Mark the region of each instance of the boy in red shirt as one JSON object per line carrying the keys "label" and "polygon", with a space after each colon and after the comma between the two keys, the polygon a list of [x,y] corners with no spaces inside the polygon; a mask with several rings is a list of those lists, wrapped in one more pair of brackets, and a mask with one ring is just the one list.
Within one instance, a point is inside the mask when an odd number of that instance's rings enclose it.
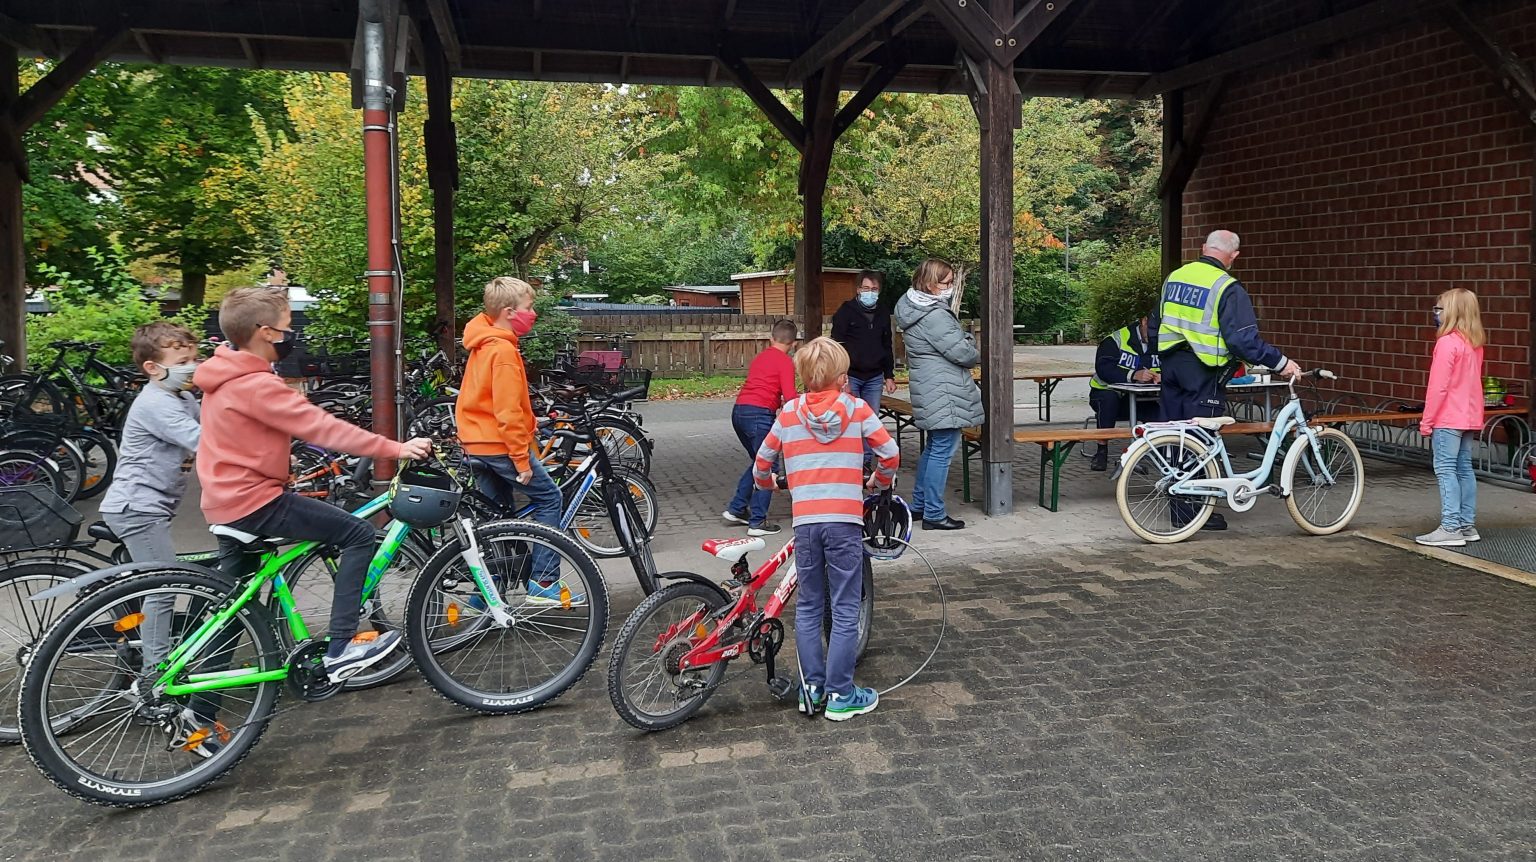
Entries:
{"label": "boy in red shirt", "polygon": [[[771,345],[753,359],[732,411],[732,427],[750,458],[754,458],[773,424],[779,408],[796,397],[794,361],[788,355],[797,339],[797,328],[793,321],[785,319],[775,323],[771,332]],[[749,536],[776,535],[782,528],[766,521],[772,491],[754,490],[751,463],[738,481],[735,493],[722,516],[729,523],[748,525]]]}

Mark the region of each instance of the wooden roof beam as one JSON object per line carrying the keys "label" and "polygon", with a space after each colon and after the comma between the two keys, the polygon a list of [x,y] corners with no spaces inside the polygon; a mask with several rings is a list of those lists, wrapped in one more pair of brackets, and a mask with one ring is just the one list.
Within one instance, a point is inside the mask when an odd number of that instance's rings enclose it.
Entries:
{"label": "wooden roof beam", "polygon": [[243,53],[249,66],[254,69],[260,69],[264,67],[265,58],[261,46],[255,43],[252,39],[242,36],[238,40]]}
{"label": "wooden roof beam", "polygon": [[134,40],[140,50],[149,61],[154,64],[162,64],[164,60],[163,53],[156,49],[151,42],[149,34],[135,29],[132,34]]}
{"label": "wooden roof beam", "polygon": [[894,60],[879,67],[847,103],[838,110],[833,122],[832,133],[834,137],[839,137],[858,120],[863,113],[896,77],[905,65],[901,60]]}
{"label": "wooden roof beam", "polygon": [[927,5],[966,51],[978,59],[985,59],[998,65],[1010,67],[1021,53],[1028,47],[1073,4],[1074,0],[1033,0],[1017,13],[1011,22],[998,22],[979,3],[966,0],[925,0]]}
{"label": "wooden roof beam", "polygon": [[[462,45],[456,27],[446,0],[426,0],[426,10],[451,68],[456,69],[462,66]],[[422,29],[418,21],[418,30]]]}
{"label": "wooden roof beam", "polygon": [[870,33],[900,11],[907,5],[907,0],[865,0],[803,53],[790,63],[785,78],[791,82],[803,82],[810,74],[827,66],[830,61],[845,54]]}
{"label": "wooden roof beam", "polygon": [[1203,153],[1203,142],[1213,123],[1225,93],[1228,79],[1224,76],[1212,80],[1204,89],[1193,121],[1184,130],[1171,151],[1164,156],[1164,167],[1159,178],[1157,193],[1160,198],[1166,195],[1170,189],[1183,190],[1191,177]]}
{"label": "wooden roof beam", "polygon": [[1398,26],[1408,19],[1444,9],[1452,0],[1376,0],[1343,13],[1177,68],[1152,75],[1135,94],[1142,99],[1173,90],[1180,89],[1234,72],[1289,58],[1296,54]]}
{"label": "wooden roof beam", "polygon": [[860,61],[871,52],[881,46],[891,42],[904,31],[927,15],[928,11],[921,0],[910,0],[903,9],[868,35],[848,53],[848,62],[855,63]]}
{"label": "wooden roof beam", "polygon": [[69,89],[114,52],[129,35],[128,29],[120,23],[112,23],[95,29],[89,36],[13,102],[8,111],[8,118],[18,132],[24,132],[37,122],[67,93]]}
{"label": "wooden roof beam", "polygon": [[806,149],[807,135],[805,126],[751,70],[740,56],[722,47],[718,57],[720,67],[764,113],[771,124],[803,155]]}
{"label": "wooden roof beam", "polygon": [[1484,64],[1497,80],[1502,90],[1513,101],[1528,123],[1536,127],[1536,78],[1530,68],[1511,51],[1501,44],[1459,4],[1454,4],[1441,14],[1447,24],[1458,33],[1470,49]]}
{"label": "wooden roof beam", "polygon": [[0,40],[24,51],[34,51],[54,59],[58,58],[60,54],[59,45],[47,31],[4,14],[0,14]]}

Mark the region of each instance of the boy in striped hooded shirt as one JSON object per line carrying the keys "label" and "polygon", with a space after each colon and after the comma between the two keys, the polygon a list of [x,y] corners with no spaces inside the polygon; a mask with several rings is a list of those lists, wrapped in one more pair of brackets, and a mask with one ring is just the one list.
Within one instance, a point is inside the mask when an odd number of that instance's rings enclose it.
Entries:
{"label": "boy in striped hooded shirt", "polygon": [[[891,487],[899,462],[899,449],[867,403],[845,392],[850,359],[843,346],[823,336],[800,347],[793,359],[806,393],[785,404],[756,455],[753,471],[756,488],[767,490],[775,486],[774,467],[782,452],[791,493],[798,583],[796,641],[805,683],[802,693],[801,710],[822,709],[828,719],[839,721],[874,710],[879,698],[873,689],[855,686],[853,679],[863,561],[863,455],[866,441],[878,462],[867,484],[870,491]],[[820,620],[830,596],[832,623],[829,644],[823,648]]]}

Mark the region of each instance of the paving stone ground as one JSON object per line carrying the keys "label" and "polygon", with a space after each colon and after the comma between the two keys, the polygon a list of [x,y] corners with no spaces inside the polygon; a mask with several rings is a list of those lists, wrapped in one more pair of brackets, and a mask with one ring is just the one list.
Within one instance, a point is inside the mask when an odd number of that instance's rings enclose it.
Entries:
{"label": "paving stone ground", "polygon": [[[949,596],[945,643],[929,669],[870,714],[842,724],[806,720],[771,698],[757,672],[723,687],[693,721],[673,731],[642,735],[615,716],[603,686],[607,649],[580,684],[549,708],[520,717],[476,718],[439,698],[412,673],[393,685],[283,712],[246,762],[212,789],[181,803],[128,813],[95,808],[66,797],[34,771],[19,748],[0,748],[0,859],[370,859],[875,860],[1536,860],[1536,682],[1536,591],[1353,537],[1303,538],[1277,503],[1229,517],[1235,529],[1168,548],[1135,543],[1116,516],[1106,482],[1074,460],[1062,514],[1028,508],[956,535],[917,534]],[[740,462],[718,404],[653,405],[646,414],[659,439],[655,474],[665,502],[658,556],[669,564],[724,575],[695,540],[722,531],[714,520]],[[912,554],[878,570],[875,634],[859,679],[881,688],[903,677],[927,654],[942,623],[936,589]],[[1366,462],[1373,479],[1361,522],[1410,525],[1434,512],[1433,480],[1424,471]],[[1530,519],[1530,496],[1484,486],[1487,521]],[[639,596],[616,588],[610,637]],[[1021,455],[1015,481],[1034,481],[1034,457]],[[604,567],[622,585],[625,566]]]}

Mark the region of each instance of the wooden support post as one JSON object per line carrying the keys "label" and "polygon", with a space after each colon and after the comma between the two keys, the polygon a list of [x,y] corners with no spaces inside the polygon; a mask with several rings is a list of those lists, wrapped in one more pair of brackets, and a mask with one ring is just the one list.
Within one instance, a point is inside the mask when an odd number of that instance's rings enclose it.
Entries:
{"label": "wooden support post", "polygon": [[[26,360],[25,330],[25,252],[22,216],[22,190],[26,169],[19,131],[8,121],[0,128],[0,132],[6,139],[0,147],[0,339],[4,342],[0,349],[15,358],[19,364],[9,370],[16,371]],[[0,45],[0,113],[7,116],[18,95],[18,51],[12,44]]]}
{"label": "wooden support post", "polygon": [[[456,262],[454,210],[459,171],[456,131],[452,118],[452,57],[438,27],[446,11],[430,13],[419,2],[412,7],[422,42],[428,113],[423,129],[429,185],[433,195],[435,325],[438,329],[438,347],[453,361],[458,343],[456,313]],[[424,4],[440,10],[441,2]]]}
{"label": "wooden support post", "polygon": [[806,133],[806,147],[802,155],[800,186],[803,208],[803,229],[795,278],[795,312],[802,320],[801,333],[806,340],[821,335],[824,314],[823,269],[824,258],[823,205],[831,158],[836,139],[835,128],[842,62],[838,60],[808,78],[805,89],[803,126]]}
{"label": "wooden support post", "polygon": [[[985,420],[982,430],[983,507],[989,517],[1013,512],[1012,476],[1013,456],[1013,394],[1014,144],[1015,130],[1022,122],[1011,65],[984,59],[979,70],[986,91],[977,97],[981,121],[980,172],[982,227],[981,346],[983,369],[981,382]],[[1010,21],[1013,15],[1013,0],[987,0],[988,11],[993,21]]]}
{"label": "wooden support post", "polygon": [[[1182,211],[1184,184],[1167,184],[1160,192],[1161,212],[1161,245],[1162,273],[1165,278],[1182,264]],[[1163,94],[1163,120],[1162,135],[1164,168],[1167,170],[1183,137],[1184,95],[1183,90],[1174,90]]]}

